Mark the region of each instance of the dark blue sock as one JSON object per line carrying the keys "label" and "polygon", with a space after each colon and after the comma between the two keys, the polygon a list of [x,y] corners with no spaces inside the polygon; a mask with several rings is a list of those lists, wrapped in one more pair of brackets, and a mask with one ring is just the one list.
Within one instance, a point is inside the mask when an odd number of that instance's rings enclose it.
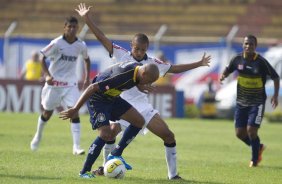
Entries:
{"label": "dark blue sock", "polygon": [[247,136],[246,138],[242,140],[243,142],[249,146],[251,145],[251,142],[249,137]]}
{"label": "dark blue sock", "polygon": [[257,163],[258,159],[259,152],[260,146],[260,140],[258,136],[257,138],[253,140],[251,139],[252,154],[252,161],[256,163]]}
{"label": "dark blue sock", "polygon": [[83,168],[80,173],[83,174],[88,171],[91,171],[92,166],[98,157],[102,149],[105,144],[105,141],[99,137],[97,137],[92,144],[89,149],[87,157],[85,162]]}
{"label": "dark blue sock", "polygon": [[135,137],[141,129],[142,128],[138,128],[132,125],[130,125],[125,131],[122,138],[121,139],[117,146],[111,153],[112,155],[117,156],[121,156],[123,151],[127,146]]}

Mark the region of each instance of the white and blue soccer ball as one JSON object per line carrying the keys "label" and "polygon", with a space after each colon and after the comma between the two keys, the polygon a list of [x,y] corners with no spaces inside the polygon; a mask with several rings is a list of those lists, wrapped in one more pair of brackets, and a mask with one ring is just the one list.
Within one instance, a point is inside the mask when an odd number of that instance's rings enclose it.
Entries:
{"label": "white and blue soccer ball", "polygon": [[124,164],[123,163],[120,159],[112,159],[108,161],[107,161],[105,165],[104,166],[104,175],[109,178],[121,179],[122,178],[125,176],[126,169]]}

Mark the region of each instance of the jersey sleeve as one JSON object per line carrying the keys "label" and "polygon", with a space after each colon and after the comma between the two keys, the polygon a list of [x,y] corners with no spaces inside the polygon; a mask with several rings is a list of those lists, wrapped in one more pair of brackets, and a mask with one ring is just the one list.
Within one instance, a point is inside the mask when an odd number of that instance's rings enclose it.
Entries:
{"label": "jersey sleeve", "polygon": [[171,64],[167,62],[165,62],[161,60],[154,58],[148,58],[153,61],[151,62],[155,64],[158,66],[159,72],[161,77],[164,77],[168,71],[171,67]]}
{"label": "jersey sleeve", "polygon": [[123,62],[122,59],[123,57],[129,53],[129,51],[122,47],[114,43],[113,44],[113,56],[112,54],[113,59],[117,62]]}
{"label": "jersey sleeve", "polygon": [[232,73],[236,68],[236,62],[235,64],[236,60],[236,58],[239,56],[236,56],[232,58],[230,62],[226,67],[226,70],[228,73]]}
{"label": "jersey sleeve", "polygon": [[57,52],[57,45],[55,41],[54,40],[52,41],[45,47],[40,51],[45,57],[48,57],[52,55]]}
{"label": "jersey sleeve", "polygon": [[279,76],[275,70],[269,63],[266,59],[261,60],[263,61],[264,67],[263,67],[265,70],[267,75],[268,75],[272,78],[270,79],[275,79],[279,78]]}

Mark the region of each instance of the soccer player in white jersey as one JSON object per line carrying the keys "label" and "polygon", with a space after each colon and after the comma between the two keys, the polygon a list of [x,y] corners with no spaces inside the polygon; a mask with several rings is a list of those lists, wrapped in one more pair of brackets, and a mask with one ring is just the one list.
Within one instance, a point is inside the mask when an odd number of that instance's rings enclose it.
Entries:
{"label": "soccer player in white jersey", "polygon": [[[38,117],[37,130],[30,144],[31,150],[35,151],[38,149],[41,139],[44,127],[52,115],[55,108],[61,105],[65,105],[69,108],[75,104],[80,95],[78,87],[78,80],[75,74],[77,65],[78,58],[81,54],[83,56],[85,67],[85,76],[83,88],[86,88],[90,83],[89,77],[90,69],[90,60],[89,58],[86,44],[81,40],[76,37],[78,29],[78,19],[72,16],[65,19],[64,29],[64,33],[50,42],[46,47],[40,51],[43,55],[42,64],[46,78],[46,82],[42,90],[41,101],[43,108],[42,114]],[[73,154],[78,155],[85,154],[84,150],[80,148],[80,121],[78,113],[73,116],[71,120],[71,131],[73,139]],[[47,69],[46,58],[50,59],[50,65]]]}
{"label": "soccer player in white jersey", "polygon": [[[144,63],[153,63],[157,65],[160,72],[160,76],[163,76],[167,73],[179,73],[183,72],[202,66],[209,66],[210,61],[211,57],[204,54],[201,60],[190,64],[172,65],[154,58],[148,57],[146,53],[149,46],[149,40],[147,36],[140,33],[135,35],[131,43],[131,51],[127,51],[127,50],[117,45],[112,43],[102,32],[95,24],[91,17],[90,10],[92,6],[86,7],[85,3],[81,3],[76,10],[80,16],[84,17],[85,21],[91,30],[97,38],[100,41],[110,54],[110,55],[118,61],[122,61],[126,60]],[[173,133],[165,122],[160,116],[157,110],[154,109],[150,103],[149,105],[147,94],[141,92],[136,88],[132,88],[126,91],[121,94],[121,97],[128,101],[132,105],[141,113],[145,120],[145,126],[153,133],[162,139],[164,142],[166,158],[168,169],[168,179],[182,179],[178,174],[177,170],[176,153],[176,141]],[[117,123],[112,124],[113,131],[114,129],[117,135],[121,130],[121,124],[127,125],[122,121],[118,121],[118,125]],[[114,140],[105,145],[105,149],[106,155],[114,148]],[[147,90],[151,90],[151,86],[148,86]]]}

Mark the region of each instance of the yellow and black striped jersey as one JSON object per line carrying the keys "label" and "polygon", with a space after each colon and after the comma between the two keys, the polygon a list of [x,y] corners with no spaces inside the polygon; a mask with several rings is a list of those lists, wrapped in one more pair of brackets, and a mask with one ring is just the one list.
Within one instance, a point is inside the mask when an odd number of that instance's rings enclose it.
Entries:
{"label": "yellow and black striped jersey", "polygon": [[272,79],[280,78],[277,73],[265,58],[258,54],[256,54],[251,61],[245,59],[243,53],[237,55],[231,60],[230,64],[226,68],[228,73],[232,73],[234,71],[238,71],[237,86],[237,103],[241,105],[246,106],[255,105],[265,103],[266,97],[265,89],[265,85],[268,75]]}

